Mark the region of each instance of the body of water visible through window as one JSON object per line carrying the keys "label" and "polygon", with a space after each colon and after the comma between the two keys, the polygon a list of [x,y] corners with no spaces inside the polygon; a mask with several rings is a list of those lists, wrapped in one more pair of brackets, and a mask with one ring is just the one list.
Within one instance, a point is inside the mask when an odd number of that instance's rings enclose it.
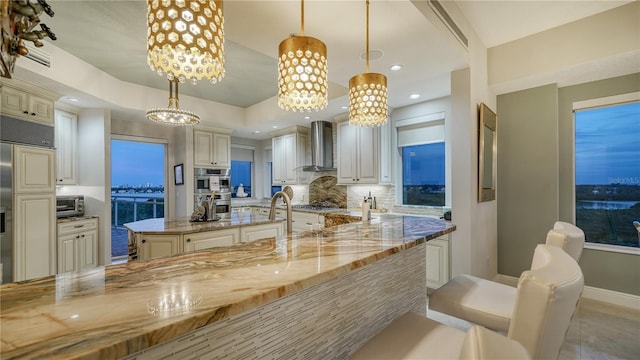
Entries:
{"label": "body of water visible through window", "polygon": [[640,102],[575,111],[575,203],[576,225],[584,230],[587,242],[632,247],[638,247],[640,237],[632,222],[640,220]]}
{"label": "body of water visible through window", "polygon": [[404,205],[445,206],[445,142],[434,143],[409,146],[402,147],[402,199]]}
{"label": "body of water visible through window", "polygon": [[165,169],[166,145],[161,143],[152,143],[137,141],[119,140],[113,139],[111,143],[111,227],[112,259],[116,260],[128,257],[128,249],[127,230],[123,227],[125,223],[153,218],[164,218],[165,202]]}

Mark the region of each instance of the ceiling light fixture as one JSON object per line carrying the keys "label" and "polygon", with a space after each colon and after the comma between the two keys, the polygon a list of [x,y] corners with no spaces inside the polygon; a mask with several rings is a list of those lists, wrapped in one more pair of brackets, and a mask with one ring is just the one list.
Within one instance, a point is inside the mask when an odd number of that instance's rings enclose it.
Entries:
{"label": "ceiling light fixture", "polygon": [[403,66],[399,64],[394,64],[390,66],[390,70],[393,71],[397,71],[401,70]]}
{"label": "ceiling light fixture", "polygon": [[147,119],[163,125],[174,125],[178,126],[185,125],[191,125],[198,124],[200,120],[199,116],[192,112],[185,110],[179,109],[178,88],[178,79],[169,80],[169,92],[170,94],[168,107],[148,110],[146,114]]}
{"label": "ceiling light fixture", "polygon": [[147,20],[148,24],[147,41],[148,50],[147,61],[151,69],[171,80],[176,79],[182,83],[188,80],[195,84],[199,80],[208,79],[214,84],[223,79],[225,73],[224,64],[224,33],[223,2],[219,0],[197,0],[193,1],[179,0],[174,1],[160,0],[147,0],[148,6]]}
{"label": "ceiling light fixture", "polygon": [[303,112],[317,111],[326,107],[328,103],[327,86],[327,54],[326,45],[316,38],[304,36],[304,0],[301,0],[301,31],[300,36],[293,35],[279,43],[278,72],[278,106],[286,111]]}
{"label": "ceiling light fixture", "polygon": [[420,98],[420,94],[412,94],[408,97],[413,100],[416,99]]}
{"label": "ceiling light fixture", "polygon": [[352,77],[349,81],[349,124],[360,126],[379,126],[385,123],[388,119],[387,94],[387,79],[385,75],[376,73],[369,73],[369,0],[366,1],[366,72]]}

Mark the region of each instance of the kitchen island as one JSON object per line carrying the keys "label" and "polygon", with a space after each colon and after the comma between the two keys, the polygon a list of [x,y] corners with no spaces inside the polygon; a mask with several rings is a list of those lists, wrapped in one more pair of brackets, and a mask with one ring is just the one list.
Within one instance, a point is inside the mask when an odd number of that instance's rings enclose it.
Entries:
{"label": "kitchen island", "polygon": [[240,243],[271,237],[280,237],[284,232],[284,223],[282,218],[277,218],[272,222],[268,217],[248,212],[232,212],[229,218],[214,221],[192,222],[187,217],[174,219],[156,218],[123,224],[129,231],[128,239],[129,261],[141,259],[146,260],[157,257],[175,255],[181,253],[216,247],[224,247]]}
{"label": "kitchen island", "polygon": [[1,321],[2,326],[0,355],[1,359],[22,358],[158,358],[162,356],[178,359],[221,356],[236,358],[249,354],[249,358],[343,358],[352,353],[384,326],[407,311],[426,312],[425,241],[453,232],[456,226],[437,219],[386,214],[367,223],[354,223],[308,232],[166,257],[98,268],[90,271],[63,274],[25,282],[5,284],[0,287]]}

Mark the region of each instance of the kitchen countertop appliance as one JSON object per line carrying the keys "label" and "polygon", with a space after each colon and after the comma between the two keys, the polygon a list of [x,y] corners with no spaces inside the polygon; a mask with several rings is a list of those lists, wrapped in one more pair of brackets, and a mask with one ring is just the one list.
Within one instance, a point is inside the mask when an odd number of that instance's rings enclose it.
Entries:
{"label": "kitchen countertop appliance", "polygon": [[66,196],[56,196],[56,217],[60,218],[79,217],[84,216],[84,195],[68,195]]}

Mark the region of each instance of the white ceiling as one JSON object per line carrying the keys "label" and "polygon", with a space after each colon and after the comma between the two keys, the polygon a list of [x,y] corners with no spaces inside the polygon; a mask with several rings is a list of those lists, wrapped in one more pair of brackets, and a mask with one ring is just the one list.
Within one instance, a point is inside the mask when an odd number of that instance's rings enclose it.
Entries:
{"label": "white ceiling", "polygon": [[[201,80],[196,86],[187,83],[180,86],[179,93],[247,109],[276,95],[278,43],[300,29],[300,2],[296,0],[264,1],[226,0],[224,4],[226,71],[225,79],[215,85]],[[467,66],[458,45],[452,43],[408,0],[372,0],[370,8],[370,48],[383,51],[383,57],[371,61],[371,71],[387,74],[389,86],[389,106],[396,107],[449,95],[449,72]],[[59,1],[49,0],[56,16],[41,18],[59,38],[53,44],[121,80],[158,89],[168,89],[167,81],[150,70],[146,63],[146,1]],[[329,119],[337,114],[347,112],[340,107],[347,105],[346,87],[351,76],[364,72],[366,66],[361,58],[365,47],[365,1],[307,0],[305,4],[305,35],[318,38],[327,44],[330,87],[330,105],[326,110],[312,114],[312,120]],[[495,46],[624,4],[630,1],[455,1],[487,47]],[[245,129],[242,124],[227,124],[235,136],[258,138],[268,137],[268,130],[259,135],[251,133],[255,128]],[[134,113],[113,109],[118,116],[144,117],[143,112]],[[290,123],[308,123],[301,114],[289,115]],[[388,67],[393,64],[403,64],[402,71],[391,72]],[[415,93],[422,95],[419,100],[410,100],[409,95]],[[271,129],[270,124],[264,124],[265,129]]]}

